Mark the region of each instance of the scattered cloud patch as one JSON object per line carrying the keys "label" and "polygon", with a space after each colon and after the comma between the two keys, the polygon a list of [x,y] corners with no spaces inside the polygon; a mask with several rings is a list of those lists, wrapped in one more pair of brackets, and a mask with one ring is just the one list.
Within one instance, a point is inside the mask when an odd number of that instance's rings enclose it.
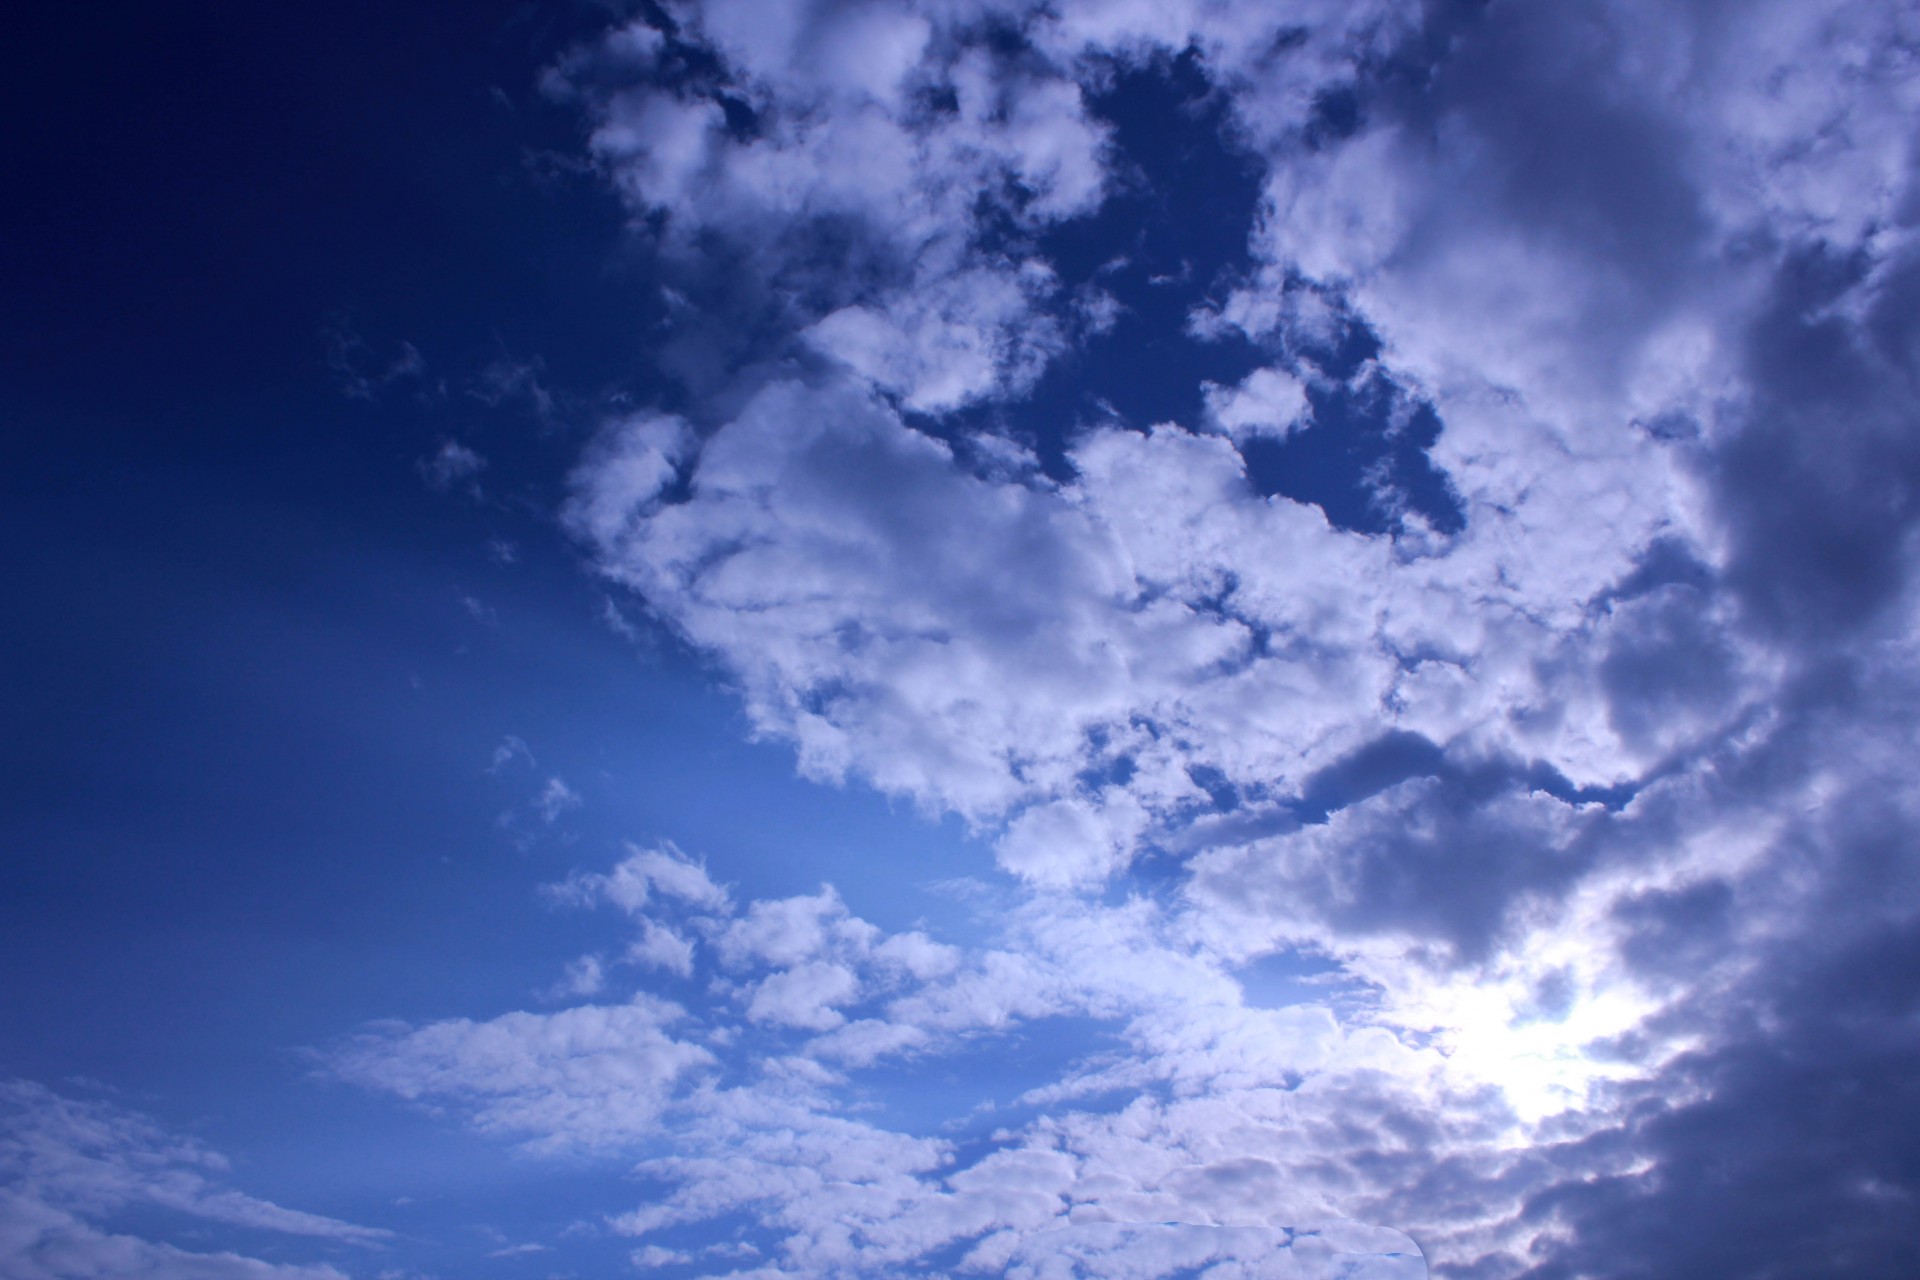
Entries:
{"label": "scattered cloud patch", "polygon": [[548,779],[535,801],[535,807],[542,822],[550,826],[564,814],[581,807],[584,802],[582,796],[557,776]]}
{"label": "scattered cloud patch", "polygon": [[482,456],[457,440],[446,439],[437,451],[417,464],[419,472],[430,488],[439,493],[460,493],[477,500],[482,494],[478,478],[488,465]]}

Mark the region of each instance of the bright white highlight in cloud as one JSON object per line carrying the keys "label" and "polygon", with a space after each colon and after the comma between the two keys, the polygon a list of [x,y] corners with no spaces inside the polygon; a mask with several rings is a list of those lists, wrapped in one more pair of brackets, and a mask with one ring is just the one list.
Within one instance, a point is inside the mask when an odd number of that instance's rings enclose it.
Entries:
{"label": "bright white highlight in cloud", "polygon": [[1211,384],[1207,389],[1208,408],[1218,427],[1237,440],[1256,435],[1286,436],[1309,410],[1305,389],[1295,377],[1281,370],[1265,368],[1256,370],[1237,386],[1229,388]]}
{"label": "bright white highlight in cloud", "polygon": [[1012,268],[975,268],[929,284],[891,302],[885,312],[859,305],[843,307],[818,321],[806,332],[811,345],[840,360],[876,386],[899,397],[907,410],[936,413],[955,409],[989,392],[1024,391],[1038,377],[1048,359],[1064,347],[1064,338],[1055,323],[1035,319],[1054,283],[1050,274],[1035,263]]}

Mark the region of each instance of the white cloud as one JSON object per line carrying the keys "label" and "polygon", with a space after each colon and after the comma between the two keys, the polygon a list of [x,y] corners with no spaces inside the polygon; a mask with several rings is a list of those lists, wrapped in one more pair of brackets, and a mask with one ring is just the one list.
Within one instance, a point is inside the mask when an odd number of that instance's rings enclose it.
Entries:
{"label": "white cloud", "polygon": [[956,948],[937,941],[918,931],[893,934],[872,949],[874,957],[885,965],[903,970],[914,978],[924,981],[942,977],[952,972],[960,964],[961,952]]}
{"label": "white cloud", "polygon": [[[1075,452],[1081,480],[1069,491],[969,475],[949,453],[849,387],[777,384],[763,391],[705,446],[688,499],[633,522],[602,552],[605,571],[645,593],[653,607],[734,667],[757,727],[795,742],[804,771],[832,779],[856,771],[883,788],[985,823],[1041,805],[1007,833],[1007,863],[1037,880],[1062,883],[1124,865],[1134,839],[1203,798],[1189,772],[1205,765],[1254,794],[1283,795],[1374,736],[1399,727],[1548,761],[1578,782],[1628,778],[1675,741],[1670,727],[1652,739],[1609,713],[1599,684],[1567,715],[1568,682],[1554,671],[1577,652],[1598,655],[1585,604],[1627,574],[1666,523],[1656,518],[1645,462],[1578,500],[1594,510],[1620,509],[1619,524],[1543,534],[1531,510],[1484,510],[1448,554],[1412,557],[1393,544],[1331,529],[1316,509],[1255,496],[1228,444],[1175,431],[1092,433]],[[1126,783],[1086,792],[1077,778],[1125,758],[1133,769]],[[1748,691],[1737,679],[1726,685],[1708,724],[1738,712]],[[589,472],[579,502],[598,502]],[[1541,489],[1569,487],[1540,474]]]}
{"label": "white cloud", "polygon": [[576,873],[548,890],[558,901],[582,905],[604,901],[630,914],[638,914],[656,895],[670,902],[701,910],[726,912],[730,901],[726,889],[710,880],[703,865],[690,859],[669,842],[648,850],[629,844],[626,857],[608,873]]}
{"label": "white cloud", "polygon": [[606,977],[603,964],[597,956],[588,955],[580,957],[569,963],[561,981],[551,990],[555,998],[588,997],[598,994],[605,987]]}
{"label": "white cloud", "polygon": [[623,1005],[585,1005],[551,1014],[511,1013],[482,1023],[458,1018],[413,1028],[398,1026],[374,1029],[328,1055],[329,1069],[344,1079],[408,1099],[443,1098],[459,1104],[482,1131],[523,1137],[533,1149],[617,1148],[656,1131],[660,1115],[678,1092],[715,1060],[705,1047],[674,1039],[667,1029],[684,1018],[684,1011],[669,1002],[642,995]]}
{"label": "white cloud", "polygon": [[1207,384],[1206,391],[1208,410],[1218,428],[1238,441],[1254,436],[1265,435],[1284,437],[1292,432],[1309,410],[1304,387],[1297,378],[1279,369],[1263,368],[1254,371],[1235,387]]}
{"label": "white cloud", "polygon": [[630,1260],[634,1266],[647,1269],[676,1265],[693,1261],[692,1256],[682,1251],[667,1249],[657,1245],[647,1245],[633,1251],[630,1256]]}
{"label": "white cloud", "polygon": [[11,1280],[68,1280],[80,1276],[119,1280],[345,1280],[347,1274],[328,1264],[303,1265],[274,1263],[230,1252],[196,1252],[130,1235],[106,1232],[75,1217],[10,1192],[0,1192],[0,1261]]}
{"label": "white cloud", "polygon": [[1077,799],[1055,801],[1028,809],[1010,824],[995,849],[1002,866],[1038,884],[1057,887],[1102,880],[1129,861],[1133,843],[1145,823],[1145,814],[1138,803],[1121,791],[1110,805],[1096,805]]}
{"label": "white cloud", "polygon": [[[671,1151],[645,1160],[639,1172],[666,1184],[667,1193],[614,1220],[615,1229],[642,1237],[750,1210],[777,1238],[784,1266],[804,1274],[879,1274],[958,1245],[984,1265],[1049,1268],[1065,1258],[1102,1256],[1143,1276],[1166,1275],[1180,1258],[1204,1257],[1250,1266],[1283,1255],[1307,1277],[1337,1274],[1311,1244],[1289,1254],[1275,1212],[1306,1232],[1337,1217],[1338,1184],[1312,1169],[1327,1147],[1300,1148],[1284,1173],[1267,1173],[1278,1113],[1303,1123],[1290,1088],[1372,1071],[1416,1090],[1437,1061],[1380,1031],[1348,1030],[1326,1009],[1251,1010],[1221,965],[1166,930],[1166,921],[1144,901],[1107,909],[1068,896],[1038,899],[1006,922],[1005,947],[959,948],[914,931],[890,935],[850,915],[831,889],[810,896],[750,901],[716,933],[712,962],[737,979],[736,998],[697,1016],[643,997],[633,1027],[608,1027],[606,1007],[383,1031],[335,1051],[335,1071],[405,1097],[456,1103],[484,1130],[512,1134],[539,1150]],[[1096,1059],[1029,1123],[997,1134],[987,1150],[957,1161],[955,1146],[842,1113],[840,1068],[869,1072],[904,1053],[931,1059],[993,1036],[1044,1034],[1044,1021],[1066,1013],[1111,1024],[1142,1069],[1101,1067]],[[1135,1103],[1115,1111],[1086,1101],[1118,1086]],[[1327,1125],[1348,1094],[1330,1086],[1319,1104]],[[658,1264],[685,1251],[648,1241],[641,1252]],[[672,1050],[688,1055],[675,1076],[661,1068]],[[1378,1133],[1364,1126],[1346,1139],[1357,1150]],[[686,1038],[670,1048],[657,1032],[670,1023]],[[1291,1190],[1260,1207],[1268,1183]],[[1402,1236],[1377,1235],[1417,1259]],[[874,1015],[845,1020],[856,1004]],[[1002,1102],[1034,1107],[1039,1095]],[[1379,1266],[1410,1265],[1381,1253]]]}
{"label": "white cloud", "polygon": [[[659,221],[668,253],[690,263],[702,259],[701,237],[722,236],[754,272],[782,283],[782,309],[798,316],[812,343],[923,412],[944,412],[987,395],[1025,388],[1061,348],[1050,271],[1036,256],[983,251],[977,232],[996,218],[1030,231],[1093,211],[1106,191],[1105,128],[1087,113],[1080,83],[1040,60],[996,55],[979,37],[979,12],[910,12],[893,6],[860,4],[797,11],[753,2],[690,6],[679,12],[680,38],[702,45],[721,65],[719,82],[601,91],[583,62],[559,71],[549,87],[584,99],[596,121],[592,149],[632,206]],[[724,91],[751,105],[756,125],[749,135],[728,127],[720,99]],[[819,252],[835,242],[843,247],[810,264],[800,246]],[[639,46],[657,49],[657,38],[642,34]],[[812,288],[790,288],[803,274]]]}
{"label": "white cloud", "polygon": [[900,396],[906,409],[931,413],[953,410],[975,400],[1026,390],[1066,343],[1061,327],[1041,312],[1054,284],[1050,274],[1035,263],[978,265],[912,290],[879,307],[853,304],[826,315],[805,332],[812,345],[840,360],[875,385]]}
{"label": "white cloud", "polygon": [[534,758],[526,742],[517,736],[509,734],[504,737],[501,742],[494,750],[487,772],[496,773],[517,762],[522,762],[530,768],[534,767]]}
{"label": "white cloud", "polygon": [[651,509],[694,444],[690,427],[677,417],[642,415],[603,429],[598,445],[583,465],[583,473],[592,476],[591,490],[583,490],[566,512],[569,524],[580,533],[602,543],[617,543],[631,519]]}
{"label": "white cloud", "polygon": [[625,954],[628,960],[650,968],[662,970],[684,977],[692,975],[694,960],[694,945],[692,941],[671,928],[649,919],[640,920],[642,933],[629,946]]}
{"label": "white cloud", "polygon": [[830,1030],[843,1024],[845,1019],[836,1006],[851,1002],[859,994],[859,981],[845,965],[814,961],[779,971],[760,981],[755,987],[746,1011],[749,1020],[817,1030]]}
{"label": "white cloud", "polygon": [[783,967],[802,964],[822,955],[847,950],[864,954],[879,933],[872,925],[849,914],[837,892],[827,885],[818,894],[777,900],[757,900],[716,939],[722,960],[735,966],[757,963]]}

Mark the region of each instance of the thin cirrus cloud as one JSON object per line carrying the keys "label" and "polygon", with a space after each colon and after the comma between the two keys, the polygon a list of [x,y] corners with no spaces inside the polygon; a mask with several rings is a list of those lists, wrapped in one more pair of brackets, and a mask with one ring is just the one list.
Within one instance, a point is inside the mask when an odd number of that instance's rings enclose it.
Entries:
{"label": "thin cirrus cloud", "polygon": [[[596,1152],[629,1160],[650,1191],[605,1226],[635,1240],[636,1262],[718,1275],[1338,1275],[1899,1275],[1908,1266],[1913,995],[1912,532],[1919,515],[1911,6],[1876,4],[1650,5],[786,5],[721,0],[623,26],[558,63],[547,86],[589,121],[591,152],[688,310],[662,361],[685,394],[609,420],[575,466],[563,518],[600,573],[724,672],[757,735],[789,745],[808,779],[865,784],[978,834],[1004,874],[973,938],[880,928],[838,895],[743,896],[667,845],[559,883],[555,903],[628,915],[627,950],[593,959],[597,1004],[375,1028],[327,1054],[335,1075],[454,1112],[537,1153]],[[1204,76],[1220,138],[1258,179],[1241,264],[1196,285],[1158,378],[1190,381],[1191,422],[1086,411],[1035,425],[1050,379],[1079,377],[1131,332],[1125,308],[1089,323],[1085,291],[1132,268],[1096,240],[1100,216],[1132,183],[1128,131],[1096,107],[1119,81],[1179,64]],[[1364,404],[1384,461],[1350,465],[1378,528],[1267,485],[1262,452],[1339,439]],[[1068,1046],[980,1119],[987,1087],[931,1087],[1022,1038]],[[1264,964],[1297,982],[1284,1001],[1250,995]],[[714,1234],[751,1220],[745,1255]]]}
{"label": "thin cirrus cloud", "polygon": [[113,1217],[134,1210],[282,1236],[377,1248],[393,1233],[277,1205],[221,1185],[226,1159],[197,1141],[166,1131],[144,1116],[111,1104],[66,1096],[29,1081],[0,1081],[0,1172],[7,1187],[0,1194],[0,1273],[25,1280],[83,1275],[146,1277],[190,1276],[207,1280],[343,1280],[348,1273],[328,1264],[281,1264],[229,1251],[197,1252],[112,1228]]}

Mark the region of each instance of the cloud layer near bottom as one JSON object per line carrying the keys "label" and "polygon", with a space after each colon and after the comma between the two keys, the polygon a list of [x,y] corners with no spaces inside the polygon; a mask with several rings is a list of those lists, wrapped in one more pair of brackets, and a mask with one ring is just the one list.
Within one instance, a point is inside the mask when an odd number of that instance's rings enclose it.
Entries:
{"label": "cloud layer near bottom", "polygon": [[[634,917],[636,939],[664,929],[688,941],[699,961],[689,973],[645,976],[649,948],[608,957],[619,986],[674,990],[678,1003],[649,993],[549,1012],[376,1030],[332,1051],[332,1070],[364,1085],[456,1107],[482,1129],[516,1137],[535,1152],[623,1158],[658,1192],[606,1224],[656,1262],[702,1260],[707,1274],[888,1274],[944,1267],[1011,1275],[1173,1276],[1208,1266],[1215,1277],[1366,1275],[1380,1280],[1425,1274],[1419,1249],[1400,1232],[1360,1226],[1348,1206],[1354,1159],[1376,1153],[1387,1123],[1419,1114],[1443,1082],[1438,1054],[1409,1051],[1384,1030],[1346,1029],[1326,1007],[1250,1008],[1220,966],[1163,934],[1166,922],[1144,902],[1102,912],[1070,898],[1020,907],[998,945],[956,947],[915,932],[890,934],[850,914],[835,892],[734,905],[696,865],[669,849],[637,851],[609,873],[577,876],[555,892],[575,902],[610,902]],[[1015,1044],[1061,1043],[1068,1073],[1012,1088],[967,1083],[981,1062]],[[875,1112],[917,1115],[906,1129],[886,1124]],[[1087,1037],[1106,1048],[1087,1058],[1078,1049]]]}
{"label": "cloud layer near bottom", "polygon": [[189,1278],[193,1280],[345,1280],[348,1274],[327,1263],[301,1265],[272,1262],[234,1252],[191,1250],[137,1231],[114,1230],[110,1221],[134,1209],[196,1226],[210,1224],[273,1236],[366,1247],[381,1244],[391,1233],[275,1205],[221,1185],[224,1159],[201,1144],[163,1130],[145,1117],[108,1103],[80,1101],[27,1081],[0,1081],[0,1273],[12,1280],[66,1280],[81,1276],[117,1280]]}

